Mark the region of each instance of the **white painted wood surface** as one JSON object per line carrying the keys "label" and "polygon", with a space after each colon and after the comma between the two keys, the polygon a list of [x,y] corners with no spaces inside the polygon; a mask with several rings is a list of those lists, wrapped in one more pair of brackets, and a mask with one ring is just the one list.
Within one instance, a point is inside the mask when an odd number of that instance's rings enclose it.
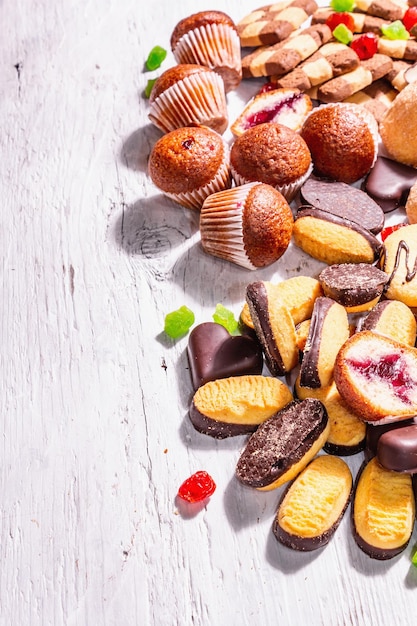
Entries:
{"label": "white painted wood surface", "polygon": [[[144,59],[155,44],[169,47],[169,36],[178,20],[198,10],[220,8],[237,20],[258,6],[253,1],[153,0],[0,0],[0,166],[1,204],[0,245],[2,286],[1,311],[1,519],[0,622],[1,626],[52,625],[88,626],[175,625],[405,625],[417,623],[417,571],[409,562],[416,535],[404,555],[384,564],[370,560],[353,544],[347,515],[329,546],[315,553],[300,555],[278,545],[270,529],[279,493],[259,493],[241,488],[233,478],[234,466],[245,440],[241,437],[219,442],[195,432],[186,415],[192,391],[185,353],[187,339],[171,342],[162,335],[165,314],[185,303],[196,313],[196,322],[209,321],[218,301],[240,314],[246,284],[255,278],[274,279],[318,271],[316,265],[294,249],[277,266],[253,273],[205,256],[198,242],[198,216],[161,196],[145,174],[149,150],[160,133],[147,122],[147,102],[141,96],[148,79],[159,72],[144,73]],[[212,473],[218,488],[206,507],[196,511],[179,506],[175,496],[182,480],[200,468]],[[228,97],[232,112],[258,88],[253,82]],[[355,457],[348,462],[355,472],[362,460]],[[162,69],[175,63],[170,53]]]}

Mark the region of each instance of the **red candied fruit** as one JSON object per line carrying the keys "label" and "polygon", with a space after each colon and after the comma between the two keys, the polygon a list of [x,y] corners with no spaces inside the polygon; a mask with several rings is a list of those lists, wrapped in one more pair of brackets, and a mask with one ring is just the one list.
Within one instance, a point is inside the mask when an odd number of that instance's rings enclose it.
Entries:
{"label": "red candied fruit", "polygon": [[352,32],[354,32],[355,26],[353,17],[349,13],[343,12],[335,12],[330,14],[326,21],[326,25],[331,29],[332,33],[339,24],[343,24]]}
{"label": "red candied fruit", "polygon": [[384,240],[391,234],[402,227],[407,225],[407,223],[399,223],[397,224],[385,227],[381,232],[381,237],[382,241],[386,241]]}
{"label": "red candied fruit", "polygon": [[364,60],[368,59],[372,57],[376,54],[378,47],[378,37],[374,33],[368,32],[370,33],[365,33],[355,39],[351,42],[350,46],[357,54],[360,60]]}
{"label": "red candied fruit", "polygon": [[410,32],[413,26],[417,24],[417,6],[413,6],[408,8],[404,15],[402,19],[402,21],[406,29]]}
{"label": "red candied fruit", "polygon": [[205,471],[197,471],[183,482],[178,491],[178,496],[187,502],[194,503],[200,502],[211,496],[214,492],[216,488],[216,484],[210,475]]}

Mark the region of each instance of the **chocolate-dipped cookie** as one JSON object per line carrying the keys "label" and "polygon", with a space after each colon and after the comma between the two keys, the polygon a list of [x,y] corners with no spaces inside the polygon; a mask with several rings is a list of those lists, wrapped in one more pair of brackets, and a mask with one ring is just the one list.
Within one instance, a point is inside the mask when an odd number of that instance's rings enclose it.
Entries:
{"label": "chocolate-dipped cookie", "polygon": [[389,430],[380,436],[377,447],[377,457],[381,465],[387,469],[399,472],[403,472],[411,474],[417,473],[417,423],[413,423],[396,429]]}
{"label": "chocolate-dipped cookie", "polygon": [[387,336],[394,340],[412,347],[416,344],[416,340],[417,324],[416,319],[410,308],[405,304],[397,300],[382,300],[365,316],[360,324],[360,330],[367,330]]}
{"label": "chocolate-dipped cookie", "polygon": [[261,374],[263,367],[263,357],[259,342],[248,336],[231,336],[227,329],[219,324],[212,322],[206,322],[196,326],[191,332],[188,340],[187,353],[194,390],[207,382],[226,377],[250,374]]}
{"label": "chocolate-dipped cookie", "polygon": [[257,336],[263,349],[266,363],[272,375],[282,376],[293,369],[298,361],[298,353],[296,331],[294,321],[288,308],[275,293],[274,286],[268,282],[257,281],[248,285],[246,291],[246,299]]}
{"label": "chocolate-dipped cookie", "polygon": [[200,432],[219,439],[237,435],[250,433],[256,430],[259,425],[284,407],[293,399],[291,391],[284,383],[275,378],[258,375],[243,375],[210,381],[198,388],[193,397],[189,412],[190,419],[195,429]]}
{"label": "chocolate-dipped cookie", "polygon": [[319,276],[319,280],[321,284],[325,295],[333,299],[344,307],[350,313],[368,310],[375,306],[382,295],[384,287],[388,280],[386,273],[374,266],[366,263],[350,264],[347,263],[343,264],[337,264],[329,266],[322,271]]}
{"label": "chocolate-dipped cookie", "polygon": [[327,414],[325,407],[319,400],[309,398],[303,401],[294,401],[290,403],[279,412],[259,426],[256,432],[252,434],[238,461],[236,468],[236,477],[244,485],[262,490],[270,490],[278,487],[292,479],[310,462],[325,443],[329,429]]}
{"label": "chocolate-dipped cookie", "polygon": [[381,466],[376,457],[363,466],[359,473],[354,492],[354,497],[352,511],[352,523],[354,539],[359,546],[369,557],[380,560],[386,560],[394,557],[403,551],[409,542],[413,528],[415,516],[415,502],[410,475],[387,470]]}
{"label": "chocolate-dipped cookie", "polygon": [[364,228],[370,231],[374,234],[378,234],[382,229],[384,225],[384,213],[378,204],[363,191],[344,182],[333,182],[321,180],[310,177],[303,186],[300,191],[301,199],[303,204],[310,205],[316,208],[324,210],[359,224]]}
{"label": "chocolate-dipped cookie", "polygon": [[366,192],[382,209],[386,213],[390,212],[405,205],[410,189],[417,181],[417,169],[412,167],[381,156],[377,159],[372,169],[366,178],[363,187]]}
{"label": "chocolate-dipped cookie", "polygon": [[370,423],[366,424],[366,435],[364,452],[366,462],[377,455],[378,442],[381,436],[386,432],[395,429],[402,428],[416,423],[413,417],[409,419],[398,422],[392,422],[378,425]]}
{"label": "chocolate-dipped cookie", "polygon": [[350,333],[347,313],[345,308],[330,298],[322,296],[316,299],[314,306],[307,341],[303,353],[300,372],[300,385],[312,388],[325,387],[332,381],[334,364],[338,351],[348,338]]}
{"label": "chocolate-dipped cookie", "polygon": [[354,222],[320,209],[312,208],[300,208],[297,212],[293,230],[294,243],[312,257],[327,264],[352,263],[372,263],[380,258],[382,250],[382,244],[371,232]]}
{"label": "chocolate-dipped cookie", "polygon": [[281,543],[293,549],[303,551],[311,551],[325,546],[330,540],[339,525],[348,506],[352,491],[352,476],[348,466],[341,458],[323,455],[314,459],[293,482],[284,493],[279,505],[273,526],[274,535]]}

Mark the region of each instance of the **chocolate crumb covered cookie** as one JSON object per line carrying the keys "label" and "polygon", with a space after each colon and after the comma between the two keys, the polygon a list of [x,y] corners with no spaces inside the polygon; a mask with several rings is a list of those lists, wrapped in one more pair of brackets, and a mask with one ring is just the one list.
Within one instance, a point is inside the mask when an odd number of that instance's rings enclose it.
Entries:
{"label": "chocolate crumb covered cookie", "polygon": [[411,478],[408,474],[391,471],[383,468],[375,456],[360,471],[355,488],[352,512],[353,535],[358,545],[369,557],[380,560],[385,560],[393,558],[405,549],[410,539],[413,528],[415,516],[415,502]]}
{"label": "chocolate crumb covered cookie", "polygon": [[193,397],[189,412],[190,419],[195,429],[202,433],[219,439],[254,432],[259,425],[284,407],[293,399],[291,391],[284,383],[275,378],[258,375],[242,375],[211,381],[199,387]]}
{"label": "chocolate crumb covered cookie", "polygon": [[321,284],[325,295],[333,299],[344,307],[350,313],[368,310],[375,306],[382,295],[384,287],[388,280],[386,273],[371,264],[360,263],[356,264],[347,264],[338,264],[329,266],[322,271],[319,276],[319,280]]}
{"label": "chocolate crumb covered cookie", "polygon": [[263,423],[250,438],[238,461],[236,468],[236,477],[244,485],[263,490],[270,490],[278,487],[292,479],[310,462],[325,443],[329,430],[327,414],[325,407],[319,400],[309,398],[303,401],[292,401],[278,413]]}
{"label": "chocolate crumb covered cookie", "polygon": [[295,550],[310,551],[323,547],[328,543],[339,525],[348,506],[352,491],[352,476],[348,465],[338,457],[321,455],[314,459],[293,482],[286,491],[281,499],[273,526],[274,535],[281,543]]}

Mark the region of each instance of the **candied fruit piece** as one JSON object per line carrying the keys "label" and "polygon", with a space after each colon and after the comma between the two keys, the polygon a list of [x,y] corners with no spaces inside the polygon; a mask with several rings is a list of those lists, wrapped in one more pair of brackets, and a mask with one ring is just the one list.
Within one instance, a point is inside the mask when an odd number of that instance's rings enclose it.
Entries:
{"label": "candied fruit piece", "polygon": [[339,23],[333,31],[333,35],[336,40],[347,45],[348,44],[352,41],[353,37],[353,33],[352,32],[344,23]]}
{"label": "candied fruit piece", "polygon": [[369,32],[362,35],[358,37],[351,42],[350,46],[356,53],[361,60],[371,59],[376,53],[378,48],[378,40],[377,36],[373,33]]}
{"label": "candied fruit piece", "polygon": [[332,33],[339,24],[344,24],[350,31],[354,32],[354,22],[353,17],[349,13],[343,12],[334,12],[329,15],[326,21],[326,25],[331,29]]}
{"label": "candied fruit piece", "polygon": [[188,502],[193,503],[201,502],[212,495],[216,488],[216,484],[210,475],[205,471],[197,471],[182,483],[178,491],[178,496],[182,499]]}
{"label": "candied fruit piece", "polygon": [[410,35],[403,23],[399,20],[395,20],[395,21],[388,24],[384,24],[381,26],[381,30],[384,36],[392,40],[404,40],[409,39]]}
{"label": "candied fruit piece", "polygon": [[408,8],[404,15],[402,19],[402,21],[406,29],[410,32],[414,25],[417,24],[417,6],[413,6]]}

